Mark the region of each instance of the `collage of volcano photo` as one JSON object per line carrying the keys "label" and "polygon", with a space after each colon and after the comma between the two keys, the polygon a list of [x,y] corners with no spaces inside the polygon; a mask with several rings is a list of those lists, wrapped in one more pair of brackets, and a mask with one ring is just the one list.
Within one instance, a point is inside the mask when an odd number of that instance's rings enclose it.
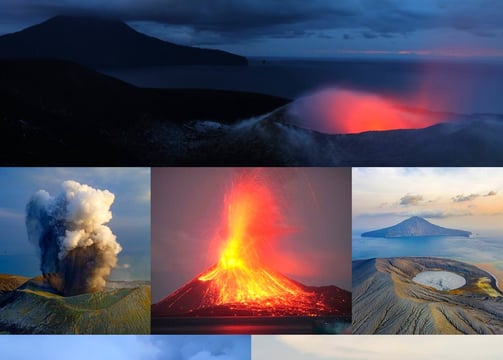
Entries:
{"label": "collage of volcano photo", "polygon": [[503,358],[503,82],[503,0],[0,0],[0,360],[59,359],[63,358],[109,360],[375,360],[473,359],[496,360]]}

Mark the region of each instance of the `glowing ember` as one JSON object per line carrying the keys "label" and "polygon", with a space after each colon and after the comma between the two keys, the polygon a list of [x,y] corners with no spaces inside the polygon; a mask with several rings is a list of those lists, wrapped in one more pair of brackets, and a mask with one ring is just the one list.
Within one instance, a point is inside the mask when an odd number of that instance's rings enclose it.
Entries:
{"label": "glowing ember", "polygon": [[[368,131],[379,131],[399,129],[411,129],[424,128],[435,124],[441,121],[436,113],[406,109],[404,102],[397,99],[388,98],[368,93],[342,89],[327,89],[300,99],[289,107],[289,122],[296,125],[325,133],[340,134],[358,133]],[[408,103],[414,103],[420,106],[427,106],[421,98]]]}
{"label": "glowing ember", "polygon": [[312,294],[304,290],[301,285],[263,266],[260,260],[261,244],[273,240],[279,235],[289,230],[285,226],[274,195],[260,176],[260,171],[241,178],[234,186],[226,200],[226,231],[225,244],[217,265],[202,275],[198,279],[203,282],[210,282],[205,294],[205,300],[214,305],[238,303],[261,306],[279,306],[302,307],[306,302],[313,303]]}

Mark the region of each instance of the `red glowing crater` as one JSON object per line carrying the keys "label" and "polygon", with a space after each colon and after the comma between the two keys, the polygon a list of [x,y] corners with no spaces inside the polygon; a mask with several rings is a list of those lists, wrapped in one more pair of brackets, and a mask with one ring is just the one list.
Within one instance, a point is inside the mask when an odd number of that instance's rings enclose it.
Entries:
{"label": "red glowing crater", "polygon": [[[395,98],[381,96],[369,93],[337,88],[332,88],[320,91],[312,95],[304,97],[291,104],[287,114],[289,122],[295,125],[325,133],[338,134],[346,134],[359,133],[367,131],[380,131],[402,129],[413,129],[424,128],[439,123],[442,119],[438,113],[416,110],[419,108],[428,109],[428,103],[422,95],[410,100],[400,100]],[[415,110],[410,108],[413,103]]]}

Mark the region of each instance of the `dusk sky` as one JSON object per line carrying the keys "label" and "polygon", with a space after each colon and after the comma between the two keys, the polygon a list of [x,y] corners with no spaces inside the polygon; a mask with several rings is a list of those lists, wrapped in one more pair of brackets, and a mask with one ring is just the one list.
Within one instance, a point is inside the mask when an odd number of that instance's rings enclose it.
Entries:
{"label": "dusk sky", "polygon": [[28,335],[16,336],[12,335],[0,337],[0,346],[2,350],[2,356],[7,359],[26,360],[33,358],[33,353],[21,349],[31,348],[36,349],[37,359],[46,360],[69,358],[76,360],[86,360],[90,358],[98,360],[216,360],[250,360],[250,336],[232,335],[223,336],[213,335],[174,335],[168,336],[100,335],[65,335],[61,336],[49,335],[44,336]]}
{"label": "dusk sky", "polygon": [[26,276],[35,276],[40,274],[40,262],[36,246],[28,241],[25,219],[25,210],[29,199],[38,190],[46,190],[51,196],[55,196],[61,192],[61,183],[66,180],[74,180],[101,190],[108,190],[116,196],[111,208],[112,220],[106,225],[111,228],[123,250],[118,254],[119,262],[118,267],[112,271],[111,278],[125,280],[150,280],[150,168],[46,168],[0,168],[0,227],[2,235],[0,241],[0,272]]}
{"label": "dusk sky", "polygon": [[252,336],[252,360],[286,359],[293,360],[323,360],[327,359],[334,360],[399,360],[403,359],[414,360],[434,359],[455,360],[470,360],[477,358],[488,360],[500,359],[502,352],[500,344],[501,338],[497,336],[467,336],[445,335],[441,336],[435,335],[410,336],[372,335],[363,336],[345,335],[331,336],[307,335],[303,336],[293,335],[284,335],[274,336]]}
{"label": "dusk sky", "polygon": [[503,58],[503,2],[496,0],[381,0],[315,0],[311,1],[297,0],[147,0],[0,0],[0,34],[13,32],[60,14],[81,15],[96,15],[122,19],[138,30],[160,38],[182,44],[223,49],[247,56],[337,57],[342,56],[398,56],[404,58],[419,56],[466,58]]}
{"label": "dusk sky", "polygon": [[503,211],[503,168],[353,168],[353,230],[357,232],[377,229],[394,225],[412,216],[420,216],[437,225],[466,230],[485,236],[502,235]]}
{"label": "dusk sky", "polygon": [[[295,280],[311,286],[334,285],[347,290],[351,288],[351,184],[349,168],[265,168],[263,174],[276,195],[286,225],[294,231],[266,241],[264,255],[260,260],[274,269]],[[247,170],[240,168],[152,168],[152,301],[157,302],[205,271],[217,263],[224,240],[222,235],[227,224],[223,222],[224,199],[237,175]]]}

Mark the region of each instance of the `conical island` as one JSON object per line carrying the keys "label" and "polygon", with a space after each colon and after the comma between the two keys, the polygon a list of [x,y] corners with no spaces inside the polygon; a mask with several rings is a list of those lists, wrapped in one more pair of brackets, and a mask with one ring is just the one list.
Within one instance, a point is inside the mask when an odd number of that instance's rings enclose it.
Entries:
{"label": "conical island", "polygon": [[0,58],[7,58],[56,59],[73,61],[94,68],[140,67],[149,66],[186,65],[248,65],[245,57],[218,50],[199,48],[179,45],[165,41],[146,35],[135,30],[122,21],[98,17],[80,16],[56,16],[41,23],[15,33],[0,36]]}
{"label": "conical island", "polygon": [[368,232],[363,233],[361,237],[382,237],[386,238],[407,237],[445,236],[454,236],[469,237],[472,233],[468,231],[446,228],[435,225],[420,217],[414,216],[393,226]]}

